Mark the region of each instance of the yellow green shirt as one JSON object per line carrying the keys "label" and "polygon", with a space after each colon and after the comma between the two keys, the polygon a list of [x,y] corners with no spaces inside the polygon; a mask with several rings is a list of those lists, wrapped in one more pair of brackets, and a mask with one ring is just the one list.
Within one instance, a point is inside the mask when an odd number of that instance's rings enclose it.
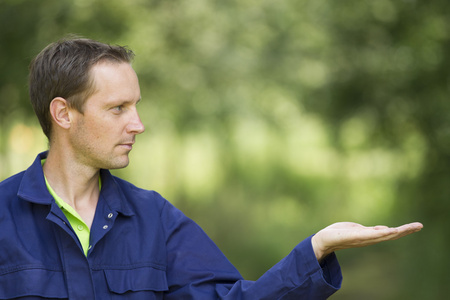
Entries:
{"label": "yellow green shirt", "polygon": [[46,185],[49,192],[54,198],[56,203],[61,209],[67,218],[70,224],[78,237],[83,248],[83,250],[86,256],[88,251],[89,246],[90,232],[89,228],[82,219],[80,215],[76,211],[76,210],[58,196],[49,184],[46,178],[45,179]]}
{"label": "yellow green shirt", "polygon": [[[52,188],[46,178],[45,179],[46,185],[49,192],[54,198],[56,203],[61,209],[67,218],[69,222],[77,236],[82,246],[84,253],[86,256],[89,249],[90,234],[90,230],[76,210],[58,196]],[[41,160],[42,166],[45,162],[45,160]],[[101,190],[101,182],[99,179],[99,186]]]}

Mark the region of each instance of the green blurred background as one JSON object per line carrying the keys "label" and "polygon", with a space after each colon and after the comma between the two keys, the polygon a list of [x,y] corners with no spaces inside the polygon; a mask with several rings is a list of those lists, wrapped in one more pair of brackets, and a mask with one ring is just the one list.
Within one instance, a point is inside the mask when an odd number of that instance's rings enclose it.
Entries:
{"label": "green blurred background", "polygon": [[0,181],[28,167],[39,152],[47,149],[47,143],[29,104],[27,92],[27,74],[29,61],[46,45],[70,33],[114,44],[127,45],[138,54],[133,65],[140,79],[143,100],[139,107],[146,132],[139,137],[131,156],[130,167],[113,172],[143,188],[157,190],[201,225],[247,279],[254,280],[285,255],[301,240],[333,222],[354,221],[369,225],[385,224],[392,226],[418,220],[426,226],[421,232],[397,241],[360,249],[338,252],[344,275],[343,288],[331,299],[446,299],[450,291],[449,264],[446,253],[448,247],[450,180],[450,102],[448,98],[450,83],[450,21],[447,1],[387,0],[343,0],[339,1],[267,0],[253,1],[161,0],[1,0],[0,8]]}

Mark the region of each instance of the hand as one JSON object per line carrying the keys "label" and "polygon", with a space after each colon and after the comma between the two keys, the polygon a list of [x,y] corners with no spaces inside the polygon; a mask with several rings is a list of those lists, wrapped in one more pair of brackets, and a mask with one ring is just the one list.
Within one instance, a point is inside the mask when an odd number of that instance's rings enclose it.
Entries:
{"label": "hand", "polygon": [[331,225],[319,231],[312,239],[312,245],[317,259],[320,261],[329,254],[335,251],[344,249],[368,246],[385,241],[398,239],[402,237],[421,230],[423,226],[420,222],[412,223],[393,228],[385,226],[366,227],[357,223],[347,222],[339,222]]}

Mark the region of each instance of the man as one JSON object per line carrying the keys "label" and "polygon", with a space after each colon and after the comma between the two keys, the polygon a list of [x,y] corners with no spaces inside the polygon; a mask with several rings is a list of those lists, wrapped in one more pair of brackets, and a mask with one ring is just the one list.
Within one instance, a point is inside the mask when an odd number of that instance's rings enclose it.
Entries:
{"label": "man", "polygon": [[388,240],[396,239],[421,229],[421,223],[413,223],[394,228],[382,226],[368,227],[352,223],[336,223],[322,230],[298,244],[291,253],[254,282],[245,280],[200,228],[156,192],[140,189],[125,181],[111,175],[108,169],[126,168],[136,136],[145,130],[135,107],[141,98],[138,79],[131,65],[133,53],[126,48],[108,45],[91,40],[74,38],[63,40],[48,46],[35,58],[30,67],[30,99],[44,132],[49,140],[49,151],[39,154],[30,168],[0,183],[0,299],[175,299],[325,299],[340,288],[342,276],[334,251],[347,248],[365,246]]}

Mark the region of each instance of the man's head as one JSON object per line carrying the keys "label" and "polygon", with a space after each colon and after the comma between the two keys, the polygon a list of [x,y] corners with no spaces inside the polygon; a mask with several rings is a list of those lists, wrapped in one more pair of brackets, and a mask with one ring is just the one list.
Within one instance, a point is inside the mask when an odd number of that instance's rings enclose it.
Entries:
{"label": "man's head", "polygon": [[133,52],[125,47],[109,45],[88,39],[78,38],[73,38],[69,39],[64,39],[50,45],[40,52],[30,65],[29,86],[30,99],[35,112],[38,118],[45,135],[51,141],[52,123],[49,109],[51,101],[57,97],[65,98],[69,106],[82,113],[84,104],[86,100],[94,91],[94,83],[91,71],[93,66],[101,62],[107,61],[121,63],[130,63],[134,56]]}

